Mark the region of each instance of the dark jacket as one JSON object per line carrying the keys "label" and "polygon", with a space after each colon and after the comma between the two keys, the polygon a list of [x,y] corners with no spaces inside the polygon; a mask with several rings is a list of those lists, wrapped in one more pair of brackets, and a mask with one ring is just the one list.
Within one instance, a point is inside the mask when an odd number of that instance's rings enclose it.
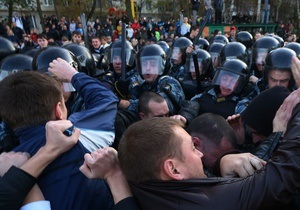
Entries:
{"label": "dark jacket", "polygon": [[[113,200],[108,187],[103,180],[90,180],[79,171],[79,167],[83,164],[83,158],[84,154],[102,147],[110,146],[113,142],[114,138],[114,124],[117,108],[117,100],[110,90],[106,88],[98,81],[82,73],[78,73],[72,77],[72,84],[81,95],[85,103],[86,110],[82,112],[77,112],[71,115],[69,119],[77,128],[81,130],[79,141],[72,149],[65,153],[55,160],[45,169],[38,182],[46,200],[49,200],[53,209],[60,210],[66,210],[70,209],[75,210],[90,209],[88,210],[109,209],[113,206]],[[16,130],[16,134],[20,141],[20,145],[13,150],[17,151],[27,151],[32,157],[45,143],[45,125],[27,127]]]}
{"label": "dark jacket", "polygon": [[166,209],[182,209],[187,210],[204,209],[208,210],[213,209],[230,210],[234,209],[253,210],[257,209],[268,210],[281,209],[290,202],[294,194],[300,186],[299,169],[300,171],[300,135],[299,131],[300,121],[300,104],[294,110],[284,138],[279,148],[268,163],[263,169],[252,175],[245,178],[207,178],[194,180],[172,181],[155,181],[137,184],[135,183],[130,183],[134,194],[143,210],[152,209],[155,203],[155,209],[159,210]]}

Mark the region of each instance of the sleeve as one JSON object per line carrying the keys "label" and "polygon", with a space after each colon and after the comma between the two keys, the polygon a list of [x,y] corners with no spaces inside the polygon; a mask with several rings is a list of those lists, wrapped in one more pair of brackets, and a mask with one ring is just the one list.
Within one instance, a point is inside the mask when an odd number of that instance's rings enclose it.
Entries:
{"label": "sleeve", "polygon": [[81,134],[79,140],[90,152],[101,147],[109,146],[113,143],[114,137],[114,124],[117,111],[117,106],[118,100],[115,95],[100,82],[97,80],[83,73],[79,73],[74,75],[71,82],[74,87],[80,94],[84,101],[85,105],[85,111],[77,112],[71,115],[70,115],[69,119],[75,126],[81,130]]}
{"label": "sleeve", "polygon": [[0,177],[0,209],[11,210],[18,209],[22,206],[23,201],[29,192],[36,183],[36,179],[29,174],[22,170],[14,166],[12,166],[3,177]]}
{"label": "sleeve", "polygon": [[117,203],[113,208],[113,210],[141,210],[141,209],[137,203],[136,199],[133,197],[130,197],[126,198]]}
{"label": "sleeve", "polygon": [[20,210],[51,210],[50,202],[48,201],[37,201],[35,202],[29,203],[21,207]]}

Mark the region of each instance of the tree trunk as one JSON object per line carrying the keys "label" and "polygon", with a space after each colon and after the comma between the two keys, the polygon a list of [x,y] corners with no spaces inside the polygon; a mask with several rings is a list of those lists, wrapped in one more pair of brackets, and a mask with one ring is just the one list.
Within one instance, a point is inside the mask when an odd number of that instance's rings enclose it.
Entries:
{"label": "tree trunk", "polygon": [[129,21],[131,21],[132,23],[133,19],[133,16],[131,6],[131,0],[126,0],[125,2],[126,10],[126,14],[129,19]]}
{"label": "tree trunk", "polygon": [[261,16],[261,0],[258,0],[257,8],[257,12],[256,21],[258,23],[260,23],[261,18],[260,20]]}
{"label": "tree trunk", "polygon": [[36,1],[38,14],[40,18],[40,22],[42,27],[42,31],[44,31],[44,26],[45,28],[44,24],[42,10],[41,9],[41,5],[39,0]]}
{"label": "tree trunk", "polygon": [[90,12],[88,13],[86,21],[90,20],[92,17],[94,13],[96,6],[96,0],[93,0],[92,6]]}

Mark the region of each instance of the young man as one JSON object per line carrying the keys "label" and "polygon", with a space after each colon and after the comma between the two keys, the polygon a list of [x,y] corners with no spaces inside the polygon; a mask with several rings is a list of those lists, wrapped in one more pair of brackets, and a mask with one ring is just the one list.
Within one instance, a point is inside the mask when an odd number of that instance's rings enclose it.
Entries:
{"label": "young man", "polygon": [[[62,155],[46,168],[38,183],[46,199],[50,201],[53,209],[88,209],[111,208],[112,204],[112,199],[105,183],[101,180],[95,181],[88,180],[78,171],[78,167],[81,163],[84,154],[112,144],[114,137],[114,121],[116,114],[117,99],[112,93],[96,80],[83,73],[79,73],[66,61],[59,58],[50,63],[49,72],[57,77],[61,81],[71,82],[74,87],[83,97],[85,104],[85,111],[72,114],[69,118],[76,128],[81,128],[81,135],[78,142],[70,151]],[[46,74],[31,71],[12,74],[1,81],[0,96],[0,115],[14,131],[21,144],[13,149],[16,151],[28,152],[32,157],[45,143],[45,124],[51,120],[61,120],[67,118],[67,112],[61,88],[61,84],[52,77]]]}

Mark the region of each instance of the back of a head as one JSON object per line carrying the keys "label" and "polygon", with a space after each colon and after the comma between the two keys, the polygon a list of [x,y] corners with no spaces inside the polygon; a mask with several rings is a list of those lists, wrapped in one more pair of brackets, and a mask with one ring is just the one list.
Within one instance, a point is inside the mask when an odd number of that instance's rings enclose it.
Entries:
{"label": "back of a head", "polygon": [[216,114],[210,113],[205,113],[195,118],[190,124],[187,129],[187,131],[191,136],[198,137],[204,140],[203,142],[208,141],[212,141],[215,145],[219,145],[223,137],[227,137],[225,138],[233,147],[237,147],[236,137],[234,132],[232,128],[222,116]]}
{"label": "back of a head", "polygon": [[291,93],[287,88],[280,86],[276,86],[272,88],[264,91],[253,99],[246,109],[241,113],[242,119],[246,125],[250,126],[250,127],[266,137],[272,133],[273,129],[273,120],[275,116],[277,111],[283,102],[286,97]]}
{"label": "back of a head", "polygon": [[25,126],[43,125],[50,120],[52,120],[54,108],[59,101],[62,101],[61,85],[51,76],[39,72],[29,71],[23,71],[12,74],[4,78],[0,84],[0,115],[11,128],[14,129]]}
{"label": "back of a head", "polygon": [[181,139],[174,137],[174,128],[177,126],[181,126],[180,121],[168,118],[152,118],[150,119],[146,119],[135,123],[126,130],[120,142],[118,150],[118,156],[121,167],[127,179],[133,182],[139,182],[151,180],[159,180],[160,176],[161,164],[166,158],[181,157]]}
{"label": "back of a head", "polygon": [[149,106],[149,102],[152,101],[156,102],[157,103],[163,103],[165,100],[162,96],[155,92],[150,91],[146,91],[148,92],[144,92],[139,98],[138,107],[139,112],[141,112],[145,114],[148,114],[150,110]]}

